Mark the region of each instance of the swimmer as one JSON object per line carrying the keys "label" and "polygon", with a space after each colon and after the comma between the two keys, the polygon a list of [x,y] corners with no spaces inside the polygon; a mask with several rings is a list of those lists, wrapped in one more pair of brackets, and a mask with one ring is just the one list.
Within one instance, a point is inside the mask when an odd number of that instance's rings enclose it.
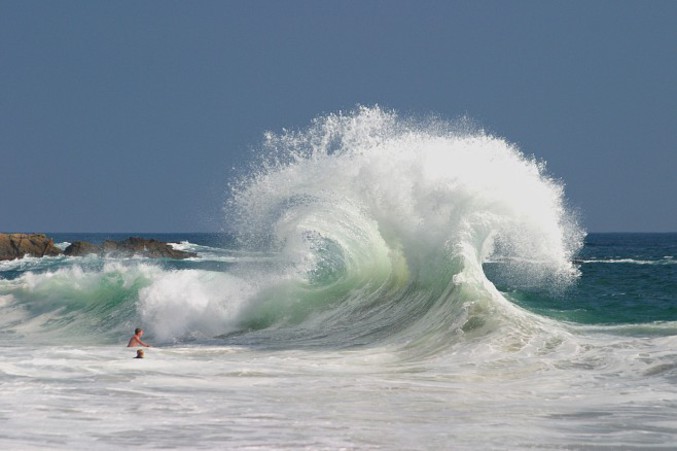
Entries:
{"label": "swimmer", "polygon": [[144,351],[143,349],[139,349],[138,348],[136,357],[133,358],[140,359],[144,358]]}
{"label": "swimmer", "polygon": [[143,329],[139,328],[137,328],[136,327],[134,336],[130,338],[129,342],[127,346],[128,347],[141,346],[148,347],[152,347],[148,344],[144,343],[141,339],[144,333]]}

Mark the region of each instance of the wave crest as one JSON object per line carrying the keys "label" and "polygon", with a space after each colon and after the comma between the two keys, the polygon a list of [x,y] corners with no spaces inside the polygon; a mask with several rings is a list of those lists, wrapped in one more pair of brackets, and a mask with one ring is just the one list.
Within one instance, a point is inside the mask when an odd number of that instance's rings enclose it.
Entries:
{"label": "wave crest", "polygon": [[[247,318],[256,320],[274,305],[277,313],[261,324],[267,326],[284,317],[290,309],[304,312],[297,321],[331,307],[333,316],[350,317],[354,311],[369,307],[375,316],[382,318],[384,303],[404,316],[457,296],[452,303],[465,310],[472,301],[465,292],[484,293],[487,299],[493,298],[481,265],[490,259],[512,262],[503,269],[533,283],[566,284],[578,275],[571,258],[581,247],[584,234],[565,204],[563,184],[548,175],[544,163],[525,156],[515,145],[469,125],[469,121],[446,122],[436,119],[417,121],[377,107],[360,107],[355,112],[334,114],[315,119],[307,130],[266,134],[261,157],[247,176],[235,183],[227,207],[241,236],[249,242],[265,240],[280,253],[280,262],[263,298],[255,300],[247,309]],[[285,301],[269,296],[284,284]],[[473,290],[449,290],[460,285],[473,285]]]}

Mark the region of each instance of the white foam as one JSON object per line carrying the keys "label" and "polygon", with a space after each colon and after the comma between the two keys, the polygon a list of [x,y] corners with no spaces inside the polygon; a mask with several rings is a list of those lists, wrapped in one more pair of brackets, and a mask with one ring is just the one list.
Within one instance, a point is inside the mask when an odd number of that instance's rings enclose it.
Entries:
{"label": "white foam", "polygon": [[251,294],[252,289],[247,283],[229,274],[192,270],[169,271],[155,276],[149,286],[140,290],[139,295],[138,308],[143,324],[158,339],[165,342],[178,339],[211,337],[228,332],[232,327],[238,311],[242,304]]}
{"label": "white foam", "polygon": [[647,260],[627,258],[613,259],[588,259],[580,260],[580,263],[589,264],[624,264],[647,265],[668,265],[677,264],[677,262],[671,258],[664,257],[663,259],[659,260]]}
{"label": "white foam", "polygon": [[69,246],[71,245],[71,243],[66,241],[65,242],[57,243],[55,243],[55,247],[56,247],[63,251]]}

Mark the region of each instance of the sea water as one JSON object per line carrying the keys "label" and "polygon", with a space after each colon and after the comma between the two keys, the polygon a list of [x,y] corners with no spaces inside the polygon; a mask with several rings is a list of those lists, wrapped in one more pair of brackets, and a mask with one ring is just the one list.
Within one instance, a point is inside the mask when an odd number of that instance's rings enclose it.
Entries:
{"label": "sea water", "polygon": [[[0,448],[5,449],[115,449],[124,448],[250,449],[673,449],[677,443],[677,234],[586,234],[566,201],[562,182],[549,175],[545,164],[464,121],[412,120],[378,108],[361,108],[357,112],[320,117],[305,130],[268,134],[251,165],[232,184],[224,221],[232,232],[219,234],[141,234],[199,254],[186,260],[102,256],[27,258],[0,263]],[[55,234],[50,234],[62,249],[76,240],[126,239],[130,234]],[[141,360],[126,345],[135,327],[145,328],[144,340],[154,345]]]}

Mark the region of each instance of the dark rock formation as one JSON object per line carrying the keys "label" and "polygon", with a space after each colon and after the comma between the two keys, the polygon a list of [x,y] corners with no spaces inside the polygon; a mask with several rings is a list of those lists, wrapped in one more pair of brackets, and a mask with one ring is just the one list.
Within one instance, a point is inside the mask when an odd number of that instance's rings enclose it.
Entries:
{"label": "dark rock formation", "polygon": [[[62,254],[73,256],[82,256],[90,254],[109,255],[116,257],[125,257],[137,255],[150,258],[162,258],[183,259],[197,256],[197,254],[173,249],[169,244],[152,239],[131,237],[126,240],[120,241],[106,241],[100,246],[82,241],[73,242]],[[43,234],[34,234],[16,233],[10,234],[0,233],[0,261],[21,258],[26,255],[38,257],[59,255],[63,252],[54,245],[53,239]]]}
{"label": "dark rock formation", "polygon": [[112,241],[108,240],[103,243],[102,248],[104,254],[117,256],[138,255],[153,258],[167,258],[182,259],[196,256],[198,254],[175,250],[168,244],[152,239],[146,239],[135,237],[131,237],[123,241]]}
{"label": "dark rock formation", "polygon": [[135,237],[131,237],[126,240],[118,241],[106,240],[100,247],[86,242],[74,242],[63,252],[67,255],[74,256],[81,256],[93,253],[100,255],[106,255],[116,257],[127,257],[137,255],[150,258],[162,258],[183,259],[197,256],[197,254],[173,249],[169,244],[152,239],[147,239]]}
{"label": "dark rock formation", "polygon": [[64,254],[70,256],[83,256],[89,254],[99,254],[101,251],[101,247],[88,242],[80,241],[76,241],[71,244],[64,250]]}
{"label": "dark rock formation", "polygon": [[0,233],[0,260],[10,260],[29,255],[37,257],[50,256],[55,256],[61,254],[61,250],[55,246],[52,239],[43,234],[30,234],[18,233],[10,234]]}

